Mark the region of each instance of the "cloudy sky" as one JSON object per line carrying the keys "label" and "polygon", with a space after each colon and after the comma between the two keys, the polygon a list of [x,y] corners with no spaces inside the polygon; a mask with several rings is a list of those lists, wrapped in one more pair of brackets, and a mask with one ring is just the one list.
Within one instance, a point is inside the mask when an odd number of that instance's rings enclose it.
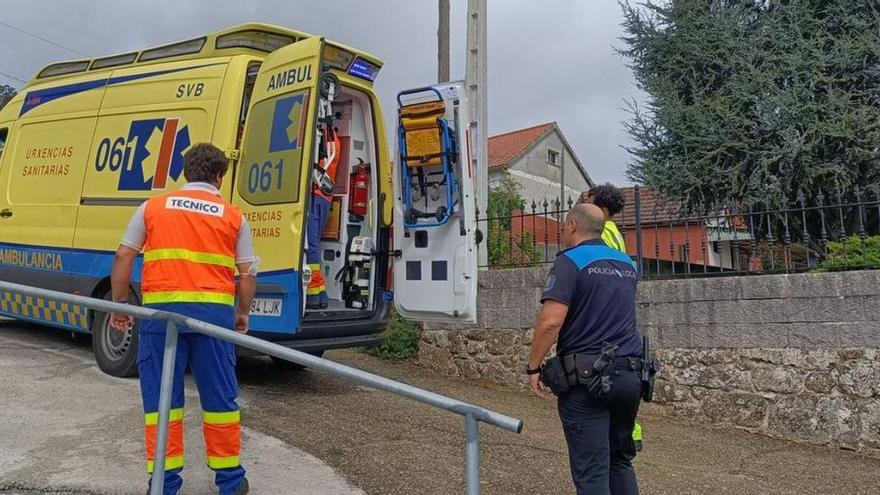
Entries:
{"label": "cloudy sky", "polygon": [[[317,34],[354,46],[378,56],[385,64],[376,83],[387,117],[393,120],[396,91],[436,81],[436,38],[437,6],[433,0],[141,0],[0,0],[0,72],[27,81],[42,65],[79,55],[14,30],[19,28],[76,51],[96,57],[184,39],[246,21],[270,22]],[[612,47],[619,45],[621,14],[616,0],[489,0],[489,131],[493,134],[556,120],[590,175],[597,181],[623,184],[628,154],[619,147],[630,142],[620,123],[626,116],[622,109],[625,99],[640,98],[629,71]],[[451,0],[452,79],[464,78],[466,0]],[[24,84],[1,75],[0,82],[19,88]]]}

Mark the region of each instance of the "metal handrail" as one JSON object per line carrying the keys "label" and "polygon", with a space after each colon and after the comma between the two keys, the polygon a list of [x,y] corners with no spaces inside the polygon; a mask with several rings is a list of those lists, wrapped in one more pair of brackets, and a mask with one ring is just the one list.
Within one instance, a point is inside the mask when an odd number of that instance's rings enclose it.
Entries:
{"label": "metal handrail", "polygon": [[164,487],[165,459],[173,374],[179,326],[187,327],[191,330],[235,344],[242,347],[346,378],[371,387],[389,392],[464,416],[466,433],[466,486],[468,495],[480,494],[479,469],[479,441],[478,422],[484,422],[515,433],[521,433],[523,421],[481,407],[315,356],[254,337],[234,332],[228,329],[176,313],[59,292],[4,281],[0,281],[0,290],[73,304],[102,312],[124,314],[138,318],[167,321],[159,405],[159,417],[153,475],[151,486],[151,495],[162,495]]}

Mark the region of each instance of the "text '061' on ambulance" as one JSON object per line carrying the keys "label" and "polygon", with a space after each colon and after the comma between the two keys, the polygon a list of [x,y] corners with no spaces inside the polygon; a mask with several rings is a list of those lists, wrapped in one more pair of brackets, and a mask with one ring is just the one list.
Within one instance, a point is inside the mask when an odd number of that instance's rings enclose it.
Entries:
{"label": "text '061' on ambulance", "polygon": [[[380,103],[372,85],[383,64],[369,54],[300,31],[252,22],[180,42],[128,53],[52,64],[41,70],[0,113],[0,280],[100,298],[110,298],[110,266],[129,218],[145,199],[183,186],[183,156],[194,143],[209,142],[225,152],[232,167],[220,193],[242,210],[252,230],[259,262],[257,295],[251,307],[251,334],[318,355],[327,349],[373,344],[387,325],[392,304],[407,319],[473,322],[476,317],[476,212],[467,97],[460,82],[403,91],[397,97],[396,153],[390,156]],[[136,374],[137,326],[127,333],[110,330],[107,315],[74,305],[0,292],[0,314],[93,335],[95,358],[103,371],[120,377]],[[140,301],[140,258],[133,273],[132,297]],[[328,205],[320,224],[308,221],[319,200]],[[323,300],[305,304],[318,279]],[[305,260],[310,247],[318,259]]]}

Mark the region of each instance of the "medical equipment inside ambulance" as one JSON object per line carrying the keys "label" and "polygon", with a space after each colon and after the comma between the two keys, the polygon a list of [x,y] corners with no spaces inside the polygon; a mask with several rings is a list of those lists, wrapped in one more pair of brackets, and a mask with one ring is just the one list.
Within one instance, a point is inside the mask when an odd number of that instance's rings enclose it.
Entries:
{"label": "medical equipment inside ambulance", "polygon": [[[363,311],[373,309],[373,271],[378,228],[375,224],[377,204],[374,200],[378,186],[371,164],[375,159],[375,153],[370,102],[363,94],[340,85],[331,74],[322,84],[317,125],[318,145],[315,156],[312,181],[323,193],[331,198],[330,212],[320,237],[320,267],[329,301],[326,309],[330,311],[351,310]],[[322,165],[338,161],[335,173],[331,175]]]}

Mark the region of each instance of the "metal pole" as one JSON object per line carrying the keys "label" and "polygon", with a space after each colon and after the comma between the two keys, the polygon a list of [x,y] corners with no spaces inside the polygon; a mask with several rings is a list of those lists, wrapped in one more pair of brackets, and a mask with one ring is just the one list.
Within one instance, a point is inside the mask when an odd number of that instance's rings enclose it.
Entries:
{"label": "metal pole", "polygon": [[560,195],[560,211],[558,215],[558,221],[563,222],[565,215],[561,212],[566,209],[566,196],[565,173],[565,148],[564,143],[560,151],[560,180],[561,184]]}
{"label": "metal pole", "polygon": [[465,414],[466,430],[466,471],[467,495],[479,495],[480,489],[479,444],[478,423],[473,414]]}
{"label": "metal pole", "polygon": [[637,183],[634,188],[635,206],[634,204],[635,215],[636,245],[638,272],[640,278],[644,277],[643,255],[642,238],[641,206],[640,187]]}
{"label": "metal pole", "polygon": [[[474,164],[477,207],[480,212],[487,212],[488,192],[488,128],[487,75],[487,0],[467,0],[467,44],[466,84],[470,109],[470,129],[472,141],[474,145],[473,156]],[[484,232],[484,240],[478,246],[478,265],[483,270],[488,269],[488,260],[486,234]]]}
{"label": "metal pole", "polygon": [[438,9],[438,83],[447,83],[450,79],[450,5],[450,0],[439,0]]}
{"label": "metal pole", "polygon": [[166,451],[174,374],[178,333],[176,324],[172,321],[168,321],[166,328],[165,347],[164,351],[158,412],[159,416],[154,462],[154,467],[151,482],[151,495],[162,495],[164,487]]}

